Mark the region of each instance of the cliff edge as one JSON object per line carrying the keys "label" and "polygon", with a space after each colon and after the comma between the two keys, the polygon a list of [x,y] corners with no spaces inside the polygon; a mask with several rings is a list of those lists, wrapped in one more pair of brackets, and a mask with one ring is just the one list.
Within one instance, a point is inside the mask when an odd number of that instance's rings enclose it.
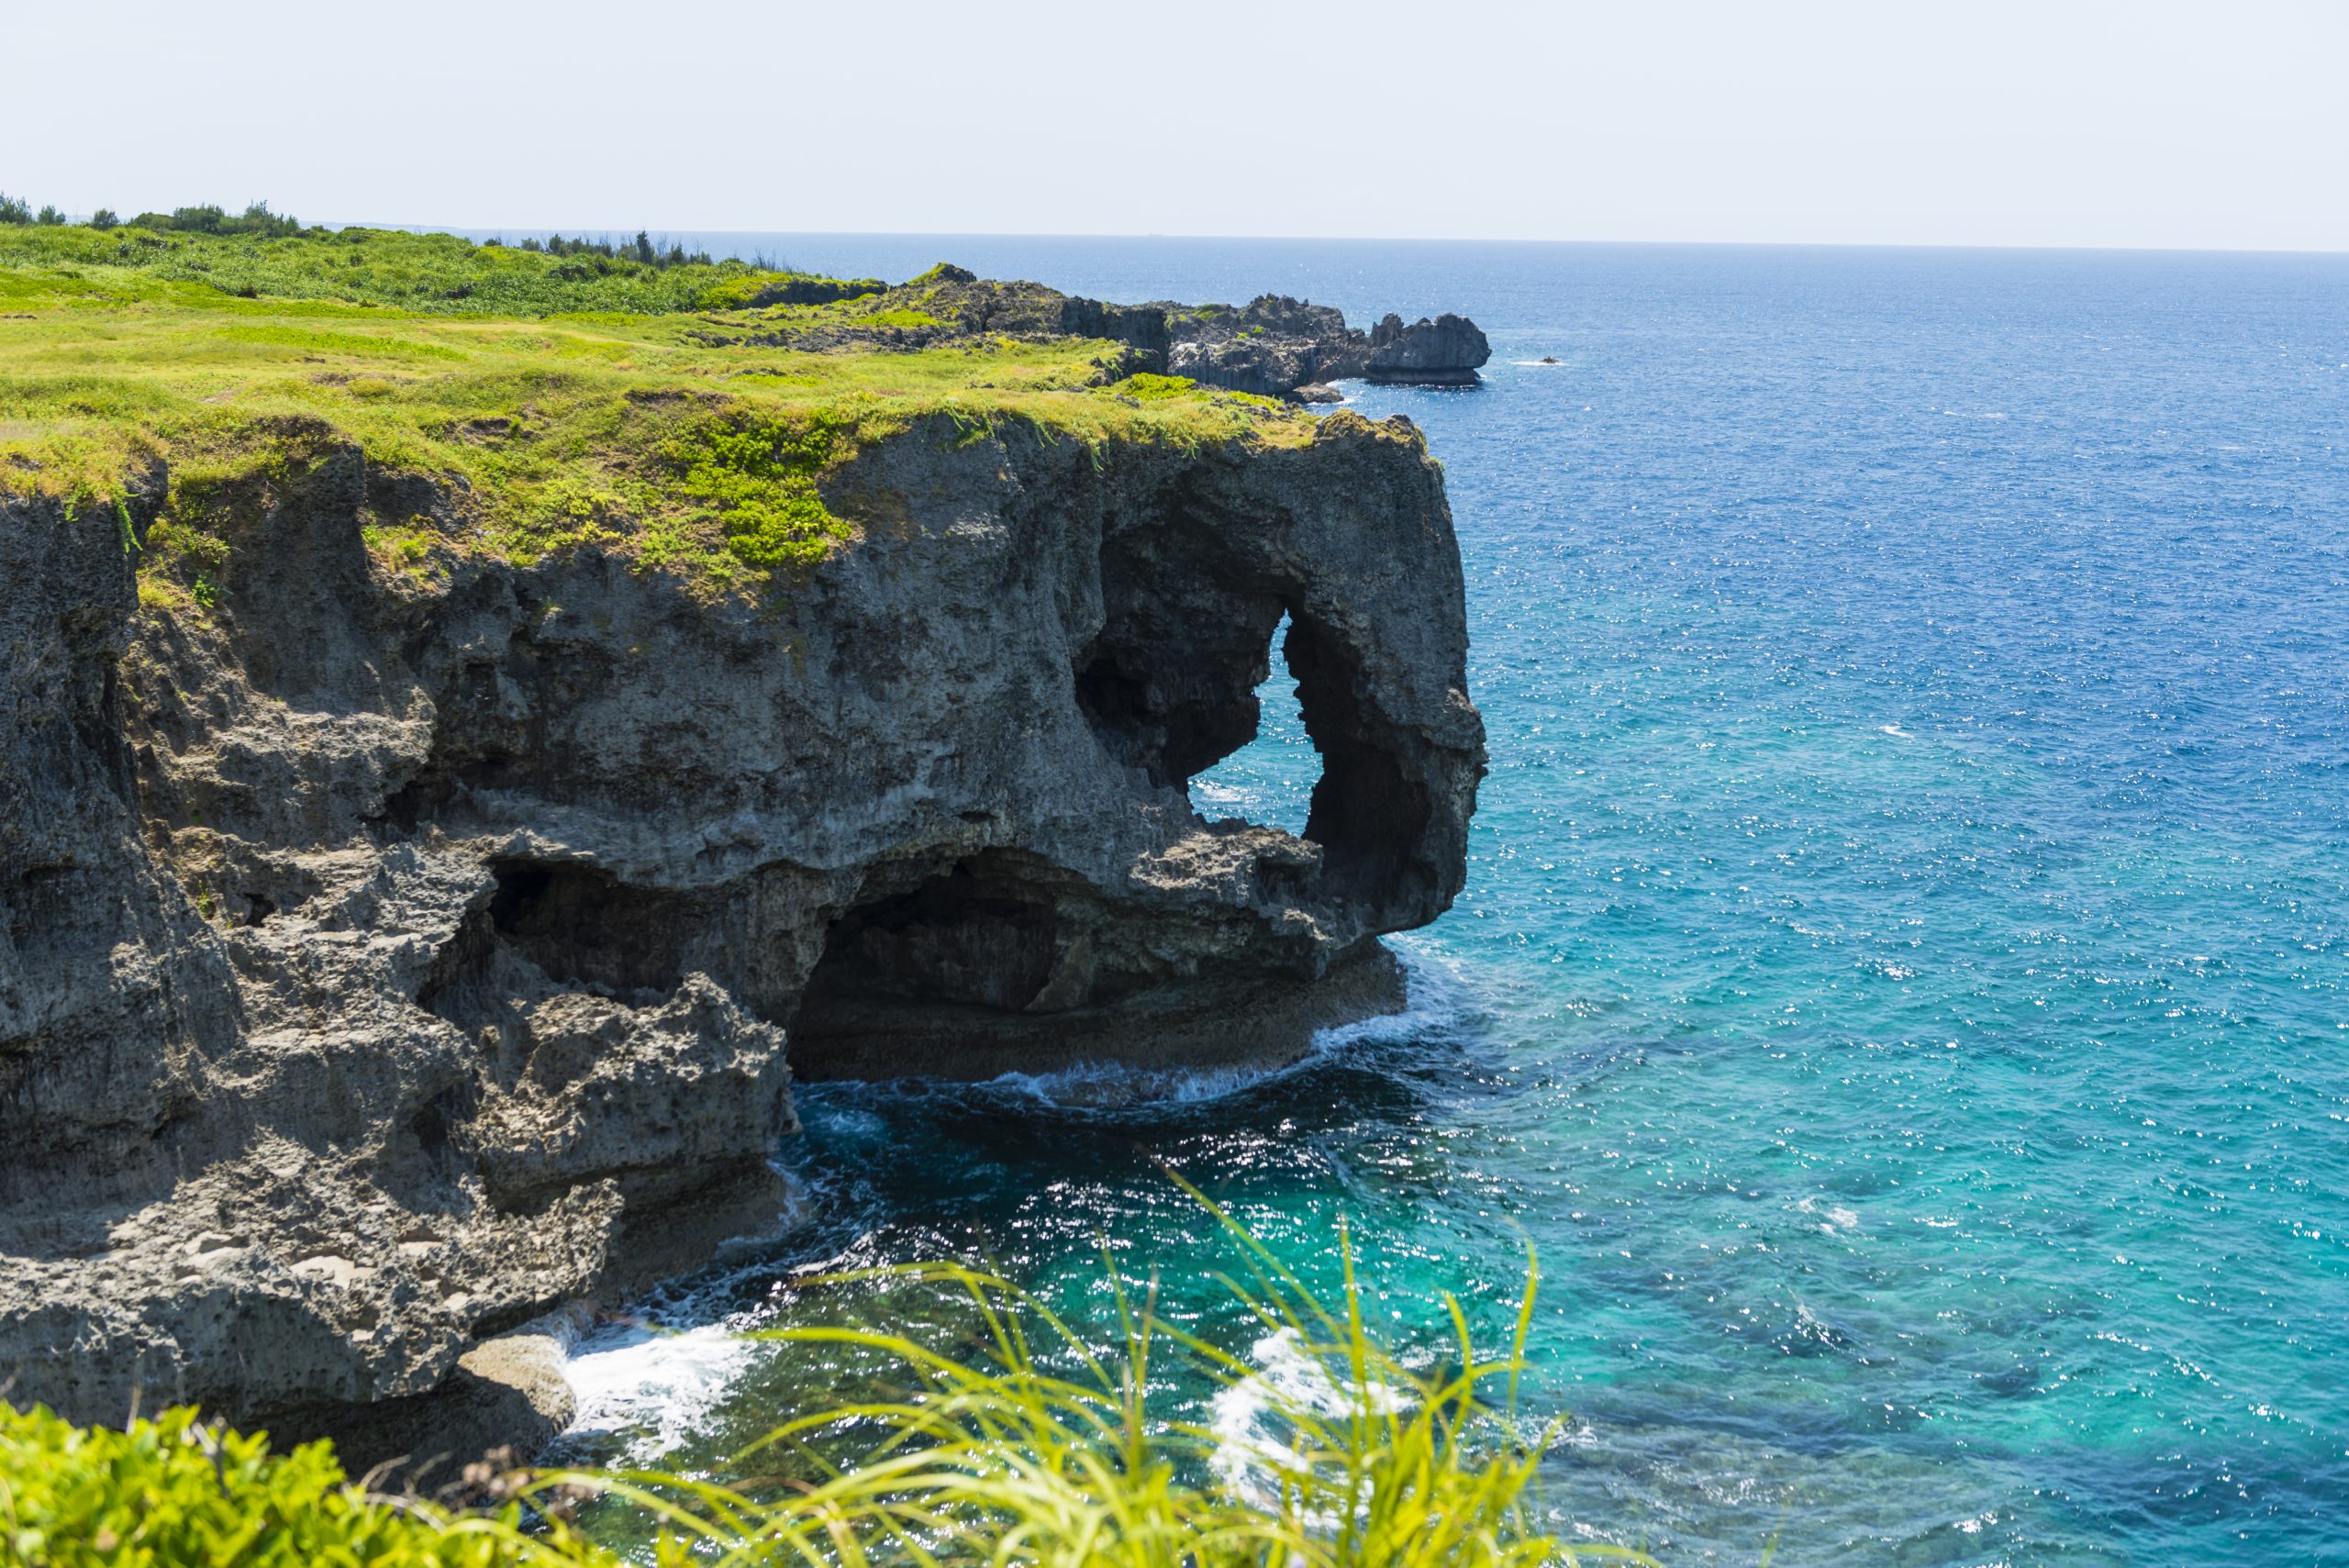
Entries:
{"label": "cliff edge", "polygon": [[[0,508],[0,687],[11,715],[0,782],[0,1367],[12,1396],[95,1422],[182,1400],[294,1434],[443,1385],[471,1345],[558,1306],[684,1266],[784,1212],[769,1158],[791,1121],[791,1074],[994,1074],[1092,1057],[1219,1062],[1294,1054],[1315,1025],[1390,1005],[1393,982],[1375,936],[1431,920],[1459,890],[1483,744],[1465,689],[1462,578],[1440,476],[1413,428],[1339,413],[1298,446],[1075,444],[1015,420],[979,437],[947,417],[918,420],[826,473],[823,498],[853,533],[785,592],[726,596],[589,542],[520,565],[459,548],[479,529],[473,493],[329,440],[222,500],[201,608],[143,589],[133,562],[158,543],[169,474],[151,468],[114,511],[32,497]],[[1255,685],[1282,654],[1325,765],[1305,836],[1196,814],[1184,784],[1255,732]]]}
{"label": "cliff edge", "polygon": [[[89,1424],[182,1401],[285,1438],[335,1434],[353,1462],[542,1433],[565,1418],[560,1347],[579,1309],[706,1262],[725,1240],[785,1227],[792,1201],[772,1162],[793,1122],[793,1076],[991,1075],[1080,1061],[1270,1062],[1302,1051],[1314,1027],[1396,1005],[1397,973],[1375,938],[1431,920],[1457,893],[1484,750],[1464,683],[1463,581],[1440,472],[1408,420],[1375,425],[1155,373],[1165,318],[941,268],[891,290],[728,262],[352,229],[244,237],[19,226],[1,234],[0,539],[0,1387]],[[1256,732],[1256,685],[1284,659],[1324,767],[1303,836],[1195,812],[1186,783]]]}

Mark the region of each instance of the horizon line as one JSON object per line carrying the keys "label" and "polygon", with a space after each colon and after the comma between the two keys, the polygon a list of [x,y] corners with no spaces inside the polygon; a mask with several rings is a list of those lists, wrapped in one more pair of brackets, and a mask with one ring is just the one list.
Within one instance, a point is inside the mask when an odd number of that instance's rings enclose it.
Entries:
{"label": "horizon line", "polygon": [[[1178,242],[1326,244],[1552,246],[1802,250],[1933,250],[2210,256],[2349,257],[2349,247],[2234,244],[2123,244],[2090,242],[1909,239],[1797,239],[1353,235],[1120,232],[1059,230],[841,229],[775,229],[681,226],[656,230],[647,225],[569,225],[429,223],[402,219],[321,219],[312,226],[332,229],[364,228],[412,232],[498,237],[567,234],[607,239],[640,231],[667,238],[689,235],[732,235],[764,238],[916,239],[1174,241]],[[68,224],[84,225],[92,213],[66,214]]]}
{"label": "horizon line", "polygon": [[317,227],[390,228],[419,233],[549,235],[566,234],[604,239],[639,232],[667,238],[689,235],[734,235],[761,238],[1026,240],[1114,240],[1238,243],[1561,246],[1742,249],[2014,251],[2071,253],[2322,257],[2349,258],[2349,248],[2202,244],[2157,245],[1932,240],[1856,240],[1485,237],[1474,236],[1409,237],[1355,235],[1204,234],[1146,232],[889,229],[776,229],[685,227],[656,230],[648,226],[452,225],[351,219],[321,221]]}

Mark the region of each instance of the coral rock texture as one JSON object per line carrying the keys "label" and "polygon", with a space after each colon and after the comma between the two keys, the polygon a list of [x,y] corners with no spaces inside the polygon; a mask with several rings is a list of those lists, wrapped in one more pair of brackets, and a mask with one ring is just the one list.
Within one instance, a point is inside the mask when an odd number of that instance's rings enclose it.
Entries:
{"label": "coral rock texture", "polygon": [[[302,474],[250,481],[210,608],[140,608],[126,542],[152,517],[164,475],[150,473],[120,516],[25,500],[0,516],[0,1380],[83,1421],[184,1399],[296,1436],[474,1377],[459,1358],[526,1320],[699,1262],[726,1237],[779,1224],[787,1204],[769,1162],[792,1122],[791,1074],[991,1073],[1090,1059],[1264,1060],[1300,1051],[1312,1028],[1392,997],[1379,935],[1430,921],[1457,893],[1484,746],[1464,684],[1463,582],[1440,475],[1409,425],[1333,414],[1299,447],[1077,446],[1015,424],[979,439],[939,419],[870,447],[826,484],[858,534],[799,580],[730,599],[586,547],[521,566],[456,550],[425,573],[371,556],[362,530],[392,517],[466,537],[464,491],[339,449]],[[1324,765],[1305,835],[1198,816],[1185,783],[1253,735],[1257,684],[1283,653]]]}

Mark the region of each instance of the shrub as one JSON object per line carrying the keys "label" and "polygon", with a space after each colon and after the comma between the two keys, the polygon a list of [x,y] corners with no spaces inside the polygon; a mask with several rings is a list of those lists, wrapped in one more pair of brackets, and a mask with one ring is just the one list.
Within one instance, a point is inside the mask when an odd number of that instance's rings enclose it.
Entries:
{"label": "shrub", "polygon": [[239,215],[230,215],[217,205],[208,204],[179,207],[168,215],[153,212],[142,213],[134,220],[137,227],[157,230],[213,235],[282,238],[305,233],[303,226],[294,217],[272,212],[265,202],[253,202]]}
{"label": "shrub", "polygon": [[877,279],[842,280],[796,274],[769,267],[763,259],[751,263],[752,271],[726,277],[704,291],[696,303],[701,308],[724,309],[785,305],[798,306],[831,304],[885,293],[888,285]]}
{"label": "shrub", "polygon": [[[555,233],[542,242],[533,237],[520,240],[518,249],[562,256],[587,256],[607,261],[622,261],[655,270],[688,265],[708,267],[718,265],[707,250],[688,253],[681,244],[673,243],[664,250],[650,238],[649,231],[640,230],[632,240],[617,246],[608,239],[590,240],[583,237],[573,240]],[[607,273],[610,269],[598,267],[598,273]],[[489,240],[487,244],[500,244],[499,240]]]}
{"label": "shrub", "polygon": [[747,565],[767,569],[807,565],[822,559],[832,542],[850,534],[848,526],[827,510],[817,487],[817,476],[833,457],[836,443],[853,444],[855,431],[851,422],[818,415],[802,421],[782,421],[743,412],[709,422],[664,446],[662,454],[684,495],[713,509],[726,537],[728,551]]}
{"label": "shrub", "polygon": [[557,1524],[541,1539],[523,1534],[521,1507],[511,1504],[495,1515],[456,1516],[426,1503],[370,1498],[351,1485],[323,1441],[273,1456],[262,1435],[240,1435],[201,1423],[193,1409],[175,1409],[120,1430],[77,1428],[39,1407],[22,1413],[0,1405],[0,1561],[51,1568],[138,1565],[141,1568],[306,1568],[317,1562],[362,1568],[492,1568],[551,1562],[583,1563],[609,1561]]}
{"label": "shrub", "polygon": [[1114,390],[1140,399],[1157,399],[1176,397],[1193,392],[1197,384],[1192,378],[1147,373],[1137,373],[1114,384]]}
{"label": "shrub", "polygon": [[87,227],[95,229],[112,229],[120,226],[119,217],[111,209],[101,206],[88,219]]}

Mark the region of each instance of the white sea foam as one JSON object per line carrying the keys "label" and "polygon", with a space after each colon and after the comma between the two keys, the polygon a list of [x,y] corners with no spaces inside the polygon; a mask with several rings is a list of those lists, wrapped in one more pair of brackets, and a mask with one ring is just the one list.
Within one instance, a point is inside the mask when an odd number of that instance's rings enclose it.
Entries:
{"label": "white sea foam", "polygon": [[987,1082],[987,1085],[1027,1094],[1053,1105],[1111,1107],[1148,1102],[1195,1102],[1213,1100],[1309,1067],[1330,1056],[1357,1046],[1402,1044],[1454,1029],[1471,1005],[1469,987],[1457,965],[1397,942],[1394,950],[1405,971],[1406,1007],[1402,1010],[1316,1031],[1305,1057],[1275,1067],[1145,1068],[1108,1062],[1080,1062],[1045,1073],[1008,1073]]}
{"label": "white sea foam", "polygon": [[1861,1217],[1854,1209],[1840,1205],[1822,1205],[1816,1197],[1805,1196],[1795,1205],[1798,1211],[1806,1215],[1822,1216],[1819,1227],[1821,1231],[1832,1235],[1854,1229],[1859,1225]]}
{"label": "white sea foam", "polygon": [[1186,1102],[1212,1100],[1261,1083],[1280,1070],[1235,1067],[1191,1069],[1145,1069],[1112,1062],[1080,1062],[1045,1073],[1008,1073],[988,1081],[990,1084],[1021,1092],[1055,1106],[1117,1106],[1146,1102]]}
{"label": "white sea foam", "polygon": [[[1292,1455],[1269,1429],[1267,1418],[1281,1408],[1332,1419],[1353,1408],[1358,1392],[1306,1352],[1296,1330],[1285,1327],[1256,1341],[1249,1356],[1257,1370],[1213,1396],[1209,1425],[1217,1445],[1209,1464],[1218,1480],[1232,1496],[1263,1507],[1277,1502],[1277,1471]],[[1382,1413],[1400,1408],[1401,1400],[1396,1390],[1384,1385],[1372,1388],[1372,1406]]]}
{"label": "white sea foam", "polygon": [[564,1370],[576,1401],[576,1414],[567,1434],[574,1438],[608,1434],[621,1438],[627,1462],[648,1463],[682,1446],[706,1421],[754,1351],[754,1343],[740,1337],[730,1324],[718,1323],[678,1331],[662,1331],[639,1325],[617,1325],[592,1332],[576,1347]]}
{"label": "white sea foam", "polygon": [[1392,949],[1403,965],[1406,985],[1406,1006],[1403,1010],[1317,1031],[1312,1046],[1316,1054],[1336,1051],[1353,1045],[1401,1043],[1453,1031],[1475,1007],[1472,987],[1461,964],[1400,940]]}
{"label": "white sea foam", "polygon": [[650,1463],[681,1446],[706,1425],[735,1379],[757,1351],[756,1342],[740,1337],[747,1320],[703,1304],[725,1300],[729,1284],[747,1270],[764,1271],[770,1243],[805,1222],[808,1207],[807,1191],[796,1177],[783,1171],[785,1201],[771,1229],[730,1239],[718,1247],[710,1273],[684,1287],[682,1294],[663,1290],[662,1316],[695,1325],[685,1329],[662,1328],[636,1318],[612,1318],[583,1333],[569,1348],[563,1372],[574,1396],[575,1414],[564,1436],[571,1439],[616,1438],[624,1462]]}

